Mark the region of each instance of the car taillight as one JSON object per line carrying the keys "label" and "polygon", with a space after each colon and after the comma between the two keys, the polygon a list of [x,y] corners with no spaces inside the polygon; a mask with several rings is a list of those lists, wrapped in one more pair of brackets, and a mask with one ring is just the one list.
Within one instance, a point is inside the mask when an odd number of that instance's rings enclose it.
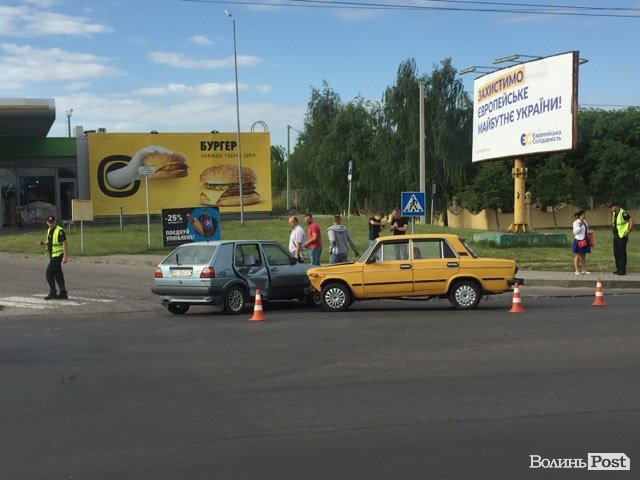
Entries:
{"label": "car taillight", "polygon": [[163,278],[163,276],[161,268],[155,268],[154,274],[154,278]]}
{"label": "car taillight", "polygon": [[215,278],[215,272],[213,267],[204,267],[200,275],[200,278]]}

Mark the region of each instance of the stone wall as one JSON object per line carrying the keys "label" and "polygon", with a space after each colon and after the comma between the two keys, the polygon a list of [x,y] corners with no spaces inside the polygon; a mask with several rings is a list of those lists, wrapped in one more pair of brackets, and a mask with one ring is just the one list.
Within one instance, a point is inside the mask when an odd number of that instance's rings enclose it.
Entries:
{"label": "stone wall", "polygon": [[[505,231],[513,222],[513,213],[504,213],[498,212],[499,226],[497,225],[495,211],[491,209],[486,209],[476,214],[454,205],[448,212],[448,227],[493,231]],[[549,211],[543,211],[526,203],[526,221],[533,230],[554,228],[553,212]],[[611,209],[604,205],[591,210],[586,211],[586,220],[590,227],[606,227],[611,225]],[[567,205],[555,211],[558,228],[570,228],[574,220],[574,214],[581,208],[571,205]],[[629,212],[636,222],[640,217],[640,209],[630,209]]]}

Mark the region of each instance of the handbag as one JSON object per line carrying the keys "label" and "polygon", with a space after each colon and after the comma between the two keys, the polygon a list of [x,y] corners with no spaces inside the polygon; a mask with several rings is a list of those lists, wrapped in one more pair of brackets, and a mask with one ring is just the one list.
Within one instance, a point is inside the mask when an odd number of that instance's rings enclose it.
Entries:
{"label": "handbag", "polygon": [[594,231],[592,230],[588,230],[587,234],[588,242],[590,247],[595,247],[595,240]]}
{"label": "handbag", "polygon": [[583,248],[587,246],[587,240],[579,240],[577,241],[577,245],[579,248]]}

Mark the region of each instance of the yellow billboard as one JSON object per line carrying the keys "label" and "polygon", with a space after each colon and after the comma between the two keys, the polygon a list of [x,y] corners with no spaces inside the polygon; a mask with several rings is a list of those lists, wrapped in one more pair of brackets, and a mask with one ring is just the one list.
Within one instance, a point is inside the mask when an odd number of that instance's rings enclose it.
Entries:
{"label": "yellow billboard", "polygon": [[240,147],[242,154],[242,197],[244,212],[267,212],[272,210],[270,154],[270,138],[268,132],[242,133],[239,146],[236,133],[166,133],[162,134],[122,133],[88,133],[88,142],[90,185],[90,193],[95,215],[117,215],[121,206],[125,215],[146,213],[145,172],[148,176],[150,212],[155,214],[166,208],[194,207],[199,205],[218,206],[221,213],[240,211],[238,152]]}

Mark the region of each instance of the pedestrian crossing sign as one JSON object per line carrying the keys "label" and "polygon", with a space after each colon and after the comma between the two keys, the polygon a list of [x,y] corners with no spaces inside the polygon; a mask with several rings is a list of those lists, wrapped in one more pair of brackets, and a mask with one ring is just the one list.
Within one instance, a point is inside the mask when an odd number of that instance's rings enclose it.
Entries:
{"label": "pedestrian crossing sign", "polygon": [[401,197],[402,216],[409,217],[418,217],[425,216],[425,206],[426,204],[424,192],[402,192]]}

